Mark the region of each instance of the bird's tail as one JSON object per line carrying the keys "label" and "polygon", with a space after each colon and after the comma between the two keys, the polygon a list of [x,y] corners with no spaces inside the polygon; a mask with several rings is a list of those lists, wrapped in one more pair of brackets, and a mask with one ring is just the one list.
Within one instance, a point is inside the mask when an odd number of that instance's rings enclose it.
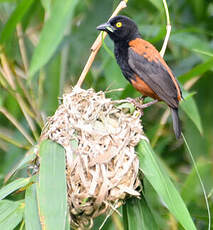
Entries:
{"label": "bird's tail", "polygon": [[180,138],[181,134],[181,124],[178,114],[178,108],[171,108],[172,115],[173,125],[174,132],[177,139]]}

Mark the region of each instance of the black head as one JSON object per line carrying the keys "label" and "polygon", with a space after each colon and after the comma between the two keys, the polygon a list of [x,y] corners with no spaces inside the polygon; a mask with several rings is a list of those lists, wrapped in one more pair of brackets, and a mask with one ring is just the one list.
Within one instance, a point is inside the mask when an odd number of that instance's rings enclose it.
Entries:
{"label": "black head", "polygon": [[102,31],[106,31],[109,35],[112,40],[116,42],[121,41],[127,41],[127,42],[141,36],[138,30],[137,26],[135,22],[129,18],[125,16],[117,16],[115,17],[114,17],[107,22],[98,26],[97,29]]}

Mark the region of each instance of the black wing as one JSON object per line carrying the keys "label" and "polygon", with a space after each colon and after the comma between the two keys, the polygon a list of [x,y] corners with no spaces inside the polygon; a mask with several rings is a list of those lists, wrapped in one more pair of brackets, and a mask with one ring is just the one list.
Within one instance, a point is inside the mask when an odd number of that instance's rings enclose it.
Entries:
{"label": "black wing", "polygon": [[171,77],[166,69],[160,62],[161,61],[154,61],[150,62],[144,57],[138,54],[130,47],[128,50],[128,62],[131,68],[152,90],[164,101],[171,107],[173,108],[177,108],[179,102],[177,96],[177,90],[175,85]]}

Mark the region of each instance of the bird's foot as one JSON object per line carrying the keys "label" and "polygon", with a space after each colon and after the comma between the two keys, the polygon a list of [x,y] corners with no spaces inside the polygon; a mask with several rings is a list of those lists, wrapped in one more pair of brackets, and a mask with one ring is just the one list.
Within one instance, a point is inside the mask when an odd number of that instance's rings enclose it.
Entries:
{"label": "bird's foot", "polygon": [[152,101],[145,104],[143,104],[144,98],[143,96],[135,99],[131,98],[126,98],[129,102],[133,104],[135,107],[140,109],[143,116],[144,112],[143,114],[143,109],[148,107],[158,102],[158,101],[157,99]]}
{"label": "bird's foot", "polygon": [[145,104],[142,104],[141,107],[143,109],[148,107],[158,102],[158,100],[156,99],[152,101]]}

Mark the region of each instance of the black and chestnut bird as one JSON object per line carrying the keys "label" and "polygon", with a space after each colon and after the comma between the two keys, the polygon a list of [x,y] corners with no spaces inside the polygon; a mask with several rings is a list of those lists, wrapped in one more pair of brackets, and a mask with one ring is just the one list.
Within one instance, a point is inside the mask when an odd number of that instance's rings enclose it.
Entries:
{"label": "black and chestnut bird", "polygon": [[114,51],[117,62],[121,69],[124,76],[133,86],[137,90],[144,96],[148,96],[155,99],[155,101],[163,101],[171,108],[173,121],[173,126],[176,138],[179,138],[181,134],[181,127],[178,112],[178,106],[182,96],[181,90],[177,81],[172,72],[156,48],[147,41],[143,40],[134,21],[127,17],[123,16],[116,16],[105,23],[98,26],[97,29],[102,31],[106,31],[114,42]]}

